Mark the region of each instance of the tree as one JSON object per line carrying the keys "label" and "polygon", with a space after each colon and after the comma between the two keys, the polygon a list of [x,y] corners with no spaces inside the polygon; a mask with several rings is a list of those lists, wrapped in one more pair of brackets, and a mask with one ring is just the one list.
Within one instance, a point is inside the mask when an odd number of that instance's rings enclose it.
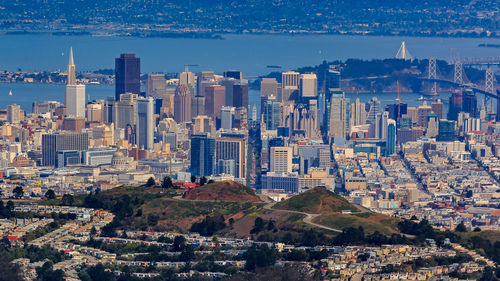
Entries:
{"label": "tree", "polygon": [[163,179],[162,186],[162,188],[172,188],[173,186],[172,180],[169,176],[165,176]]}
{"label": "tree", "polygon": [[16,186],[13,191],[13,193],[15,197],[15,198],[19,199],[20,198],[24,195],[24,191],[22,187],[20,186]]}
{"label": "tree", "polygon": [[172,245],[173,251],[180,251],[184,248],[186,244],[186,240],[184,236],[179,235],[175,237]]}
{"label": "tree", "polygon": [[156,183],[153,177],[151,177],[147,180],[146,185],[146,187],[151,187],[155,185]]}
{"label": "tree", "polygon": [[473,231],[476,232],[481,232],[481,228],[477,227],[475,227]]}
{"label": "tree", "polygon": [[229,222],[231,229],[233,227],[234,223],[235,222],[233,218],[230,218],[228,222]]}
{"label": "tree", "polygon": [[2,257],[1,259],[0,257],[0,281],[20,281],[24,280],[24,279],[21,274],[21,270],[19,266],[19,265],[10,262],[6,257]]}
{"label": "tree", "polygon": [[462,223],[460,223],[460,225],[459,223],[455,229],[456,232],[467,232],[467,230],[464,224]]}
{"label": "tree", "polygon": [[270,266],[275,264],[277,258],[277,254],[276,250],[268,247],[268,246],[264,244],[259,246],[254,245],[247,250],[244,255],[246,262],[246,270],[254,270],[258,267],[265,267]]}
{"label": "tree", "polygon": [[207,178],[204,176],[203,175],[200,179],[200,186],[202,186],[206,184],[207,182]]}
{"label": "tree", "polygon": [[68,194],[64,194],[61,201],[63,205],[72,206],[74,202],[74,197],[72,195]]}
{"label": "tree", "polygon": [[108,224],[104,226],[101,230],[101,235],[105,237],[116,237],[117,235],[116,231],[112,223],[108,223]]}
{"label": "tree", "polygon": [[50,189],[45,193],[45,197],[50,200],[51,199],[55,199],[56,197],[54,190]]}
{"label": "tree", "polygon": [[195,183],[197,178],[195,177],[197,176],[192,175],[190,179],[192,183]]}
{"label": "tree", "polygon": [[38,277],[37,279],[43,281],[63,281],[65,275],[63,271],[61,270],[53,270],[53,265],[52,261],[48,261],[44,263],[42,267],[39,267],[36,269]]}
{"label": "tree", "polygon": [[92,238],[96,236],[97,235],[97,231],[95,227],[93,226],[91,229],[89,234],[90,238]]}
{"label": "tree", "polygon": [[252,228],[251,233],[258,233],[264,229],[265,222],[264,221],[261,217],[257,217],[255,220],[253,230]]}

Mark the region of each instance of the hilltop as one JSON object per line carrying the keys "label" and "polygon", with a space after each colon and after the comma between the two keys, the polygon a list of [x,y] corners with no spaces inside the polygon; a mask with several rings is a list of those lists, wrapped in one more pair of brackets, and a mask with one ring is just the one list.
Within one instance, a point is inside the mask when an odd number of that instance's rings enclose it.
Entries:
{"label": "hilltop", "polygon": [[184,194],[183,198],[187,200],[212,201],[221,201],[244,202],[261,202],[260,198],[254,193],[252,189],[248,187],[241,184],[230,181],[224,181],[220,182],[216,182],[212,183],[192,189],[188,191]]}
{"label": "hilltop", "polygon": [[[377,231],[384,234],[400,233],[397,227],[398,219],[366,210],[363,208],[350,203],[342,197],[330,191],[323,188],[317,187],[295,196],[287,200],[277,203],[273,209],[285,210],[310,214],[312,223],[335,229],[342,230],[348,227],[353,227],[357,228],[361,225],[368,234]],[[343,214],[342,211],[351,211],[352,215],[347,213]]]}
{"label": "hilltop", "polygon": [[320,214],[330,212],[340,212],[344,210],[349,210],[353,212],[359,211],[359,208],[349,202],[340,196],[324,188],[317,187],[312,189],[281,202],[277,203],[274,207],[276,209],[280,209],[315,214]]}

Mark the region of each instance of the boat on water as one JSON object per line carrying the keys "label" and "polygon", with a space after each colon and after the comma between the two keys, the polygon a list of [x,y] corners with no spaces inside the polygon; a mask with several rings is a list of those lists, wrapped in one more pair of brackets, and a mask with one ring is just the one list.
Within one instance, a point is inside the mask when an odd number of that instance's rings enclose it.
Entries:
{"label": "boat on water", "polygon": [[9,96],[12,96],[13,94],[11,89],[9,92]]}
{"label": "boat on water", "polygon": [[422,96],[421,95],[418,99],[419,101],[423,101],[427,99],[426,98]]}

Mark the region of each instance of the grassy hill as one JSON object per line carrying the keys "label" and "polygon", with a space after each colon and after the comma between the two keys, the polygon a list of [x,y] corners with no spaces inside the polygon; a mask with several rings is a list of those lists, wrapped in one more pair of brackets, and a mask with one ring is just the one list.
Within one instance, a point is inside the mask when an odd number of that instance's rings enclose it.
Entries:
{"label": "grassy hill", "polygon": [[320,214],[328,212],[340,212],[343,210],[349,210],[355,212],[360,210],[358,208],[340,196],[323,188],[317,187],[295,196],[287,200],[277,203],[273,208],[316,214]]}
{"label": "grassy hill", "polygon": [[[366,211],[361,207],[351,204],[347,200],[336,194],[323,188],[317,187],[295,196],[287,200],[277,203],[273,208],[301,212],[312,214],[319,214],[312,222],[332,228],[341,230],[350,227],[357,227],[362,226],[367,233],[372,233],[376,231],[385,234],[399,233],[397,226],[398,219],[369,211]],[[342,210],[350,210],[354,214],[342,214]]]}
{"label": "grassy hill", "polygon": [[188,191],[184,194],[183,198],[189,200],[209,200],[222,201],[245,202],[261,202],[260,198],[254,193],[252,189],[248,187],[241,184],[230,181],[223,181],[221,182],[216,182],[199,187]]}

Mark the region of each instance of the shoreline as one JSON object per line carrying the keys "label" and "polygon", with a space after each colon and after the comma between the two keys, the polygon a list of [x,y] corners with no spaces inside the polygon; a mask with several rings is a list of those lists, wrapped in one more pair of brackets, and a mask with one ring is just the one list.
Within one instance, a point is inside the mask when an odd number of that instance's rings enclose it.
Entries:
{"label": "shoreline", "polygon": [[[494,40],[500,40],[500,36],[482,36],[476,33],[466,33],[461,35],[449,34],[404,34],[384,33],[362,32],[340,32],[318,31],[299,31],[277,32],[267,32],[263,31],[253,32],[232,32],[216,31],[212,32],[196,31],[189,32],[177,31],[155,31],[145,32],[115,31],[111,30],[107,31],[94,32],[88,31],[73,31],[51,30],[40,30],[36,31],[20,30],[0,30],[0,35],[38,35],[61,36],[80,36],[99,37],[122,38],[161,38],[184,39],[196,39],[225,40],[224,35],[253,35],[276,36],[284,36],[288,37],[301,36],[347,36],[370,37],[396,37],[419,38],[468,38]],[[479,44],[478,47],[489,47],[497,44],[489,44]]]}

